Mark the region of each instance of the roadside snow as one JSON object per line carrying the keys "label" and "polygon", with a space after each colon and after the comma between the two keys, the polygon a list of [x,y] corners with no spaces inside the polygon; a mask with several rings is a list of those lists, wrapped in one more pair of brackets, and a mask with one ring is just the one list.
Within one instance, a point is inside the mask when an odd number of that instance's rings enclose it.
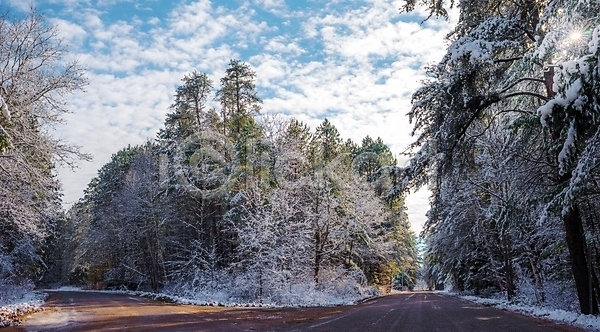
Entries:
{"label": "roadside snow", "polygon": [[30,292],[25,294],[20,298],[11,300],[4,303],[0,303],[0,327],[18,325],[25,314],[42,311],[42,306],[47,298],[47,294],[36,292]]}
{"label": "roadside snow", "polygon": [[474,296],[458,296],[463,299],[480,304],[523,314],[528,316],[540,318],[559,323],[564,323],[573,326],[585,329],[589,331],[600,331],[600,316],[585,315],[558,309],[548,308],[517,304],[513,304],[505,300],[482,298]]}
{"label": "roadside snow", "polygon": [[353,305],[382,295],[375,295],[355,297],[337,298],[322,296],[316,296],[291,304],[289,303],[284,305],[268,301],[261,302],[249,302],[225,300],[215,300],[216,297],[206,297],[200,296],[193,298],[168,294],[137,291],[102,290],[98,292],[122,294],[145,297],[165,302],[185,305],[231,307],[249,307],[274,308],[295,307],[299,308],[306,307],[327,307],[343,305]]}
{"label": "roadside snow", "polygon": [[340,294],[329,294],[326,292],[302,289],[294,289],[297,293],[293,301],[289,301],[282,303],[265,298],[262,302],[258,301],[246,301],[233,298],[224,292],[216,292],[208,294],[201,292],[195,293],[190,293],[182,295],[165,292],[161,293],[157,293],[141,291],[121,290],[87,290],[79,288],[69,287],[62,287],[56,290],[67,291],[94,292],[120,294],[144,297],[165,302],[177,304],[203,306],[226,307],[250,307],[273,308],[283,308],[324,307],[330,307],[344,305],[354,305],[375,298],[385,296],[374,289],[363,294],[345,294],[345,296],[340,296]]}
{"label": "roadside snow", "polygon": [[82,291],[83,289],[82,287],[76,286],[61,286],[58,288],[52,290],[63,291]]}

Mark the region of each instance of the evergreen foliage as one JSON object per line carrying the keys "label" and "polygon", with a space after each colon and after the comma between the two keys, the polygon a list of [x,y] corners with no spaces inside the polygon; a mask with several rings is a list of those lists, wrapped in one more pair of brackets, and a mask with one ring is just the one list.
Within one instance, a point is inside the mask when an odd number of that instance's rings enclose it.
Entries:
{"label": "evergreen foliage", "polygon": [[215,94],[222,110],[207,110],[206,104],[213,92],[211,82],[204,73],[194,72],[184,77],[156,143],[122,149],[98,172],[98,177],[90,182],[84,198],[70,210],[67,228],[76,234],[70,249],[75,248],[75,255],[66,255],[64,271],[71,271],[62,280],[77,280],[95,288],[123,288],[139,290],[165,291],[190,297],[217,292],[228,295],[226,301],[249,302],[292,303],[297,295],[291,290],[299,287],[322,293],[362,296],[374,286],[389,290],[393,276],[402,272],[413,280],[417,277],[417,254],[414,236],[410,231],[402,197],[388,201],[383,195],[392,186],[388,176],[379,178],[375,176],[377,168],[394,165],[396,160],[381,139],[365,138],[361,146],[349,141],[344,144],[335,126],[326,118],[313,134],[306,125],[294,119],[257,118],[260,103],[254,82],[255,74],[247,64],[233,59]]}
{"label": "evergreen foliage", "polygon": [[[461,16],[455,29],[448,37],[449,47],[440,63],[429,68],[430,79],[414,94],[411,116],[417,138],[412,147],[414,156],[408,168],[394,170],[396,187],[389,193],[391,197],[409,187],[428,184],[432,190],[432,206],[424,233],[427,238],[426,273],[432,287],[448,282],[457,290],[479,293],[502,292],[510,299],[549,303],[566,294],[576,294],[581,313],[597,315],[600,292],[598,262],[600,250],[598,219],[597,150],[599,95],[599,5],[597,1],[456,1]],[[442,1],[421,1],[429,8],[431,15],[445,16]],[[413,10],[416,2],[407,0],[405,10]]]}

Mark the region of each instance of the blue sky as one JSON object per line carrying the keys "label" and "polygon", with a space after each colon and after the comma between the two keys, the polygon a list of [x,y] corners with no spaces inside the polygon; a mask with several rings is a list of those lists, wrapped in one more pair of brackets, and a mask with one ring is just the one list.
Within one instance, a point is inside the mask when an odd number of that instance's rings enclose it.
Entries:
{"label": "blue sky", "polygon": [[[257,73],[257,90],[264,102],[262,114],[278,114],[299,119],[314,129],[326,117],[337,127],[344,139],[350,138],[358,142],[365,136],[381,137],[397,155],[412,141],[411,128],[406,114],[410,109],[410,97],[425,77],[423,66],[437,62],[444,53],[444,38],[456,18],[447,21],[432,19],[420,24],[427,15],[420,10],[406,15],[398,13],[403,1],[379,0],[237,0],[221,1],[199,0],[172,1],[154,0],[0,0],[0,9],[20,13],[34,7],[52,24],[57,26],[70,54],[88,69],[89,87],[69,97],[68,108],[73,112],[65,117],[66,124],[57,128],[56,135],[92,154],[95,160],[90,163],[82,162],[76,173],[61,168],[58,175],[63,182],[66,206],[76,201],[89,181],[117,150],[130,144],[140,144],[153,137],[162,126],[176,87],[184,75],[194,70],[205,72],[217,83],[232,58],[249,63]],[[408,197],[409,218],[418,232],[428,206],[427,193],[423,191]],[[400,157],[401,164],[407,159]]]}

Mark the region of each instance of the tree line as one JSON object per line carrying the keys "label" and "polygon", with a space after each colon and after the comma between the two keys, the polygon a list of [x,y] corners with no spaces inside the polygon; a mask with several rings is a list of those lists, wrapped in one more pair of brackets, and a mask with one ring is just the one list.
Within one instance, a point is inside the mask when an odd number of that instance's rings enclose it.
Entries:
{"label": "tree line", "polygon": [[[413,106],[410,113],[417,139],[411,147],[414,156],[408,168],[395,168],[398,185],[390,194],[400,193],[408,187],[428,184],[432,190],[431,209],[424,233],[427,239],[426,274],[431,286],[449,284],[458,290],[480,293],[502,293],[509,298],[539,304],[564,305],[568,310],[573,302],[584,314],[598,314],[600,250],[599,154],[600,140],[600,65],[599,20],[600,4],[596,1],[519,1],[488,0],[480,1],[423,1],[432,16],[448,17],[449,7],[458,6],[459,19],[455,28],[448,36],[449,45],[446,54],[439,63],[428,67],[428,78],[413,96]],[[406,1],[403,10],[412,11],[417,1]]]}
{"label": "tree line", "polygon": [[[89,183],[83,197],[66,212],[61,208],[61,187],[54,168],[59,164],[73,165],[74,160],[91,158],[52,136],[50,129],[66,111],[66,96],[88,84],[78,63],[65,61],[65,52],[55,28],[34,12],[26,17],[0,16],[0,216],[0,296],[5,300],[38,285],[72,284],[98,288],[162,291],[185,296],[224,294],[232,302],[268,301],[281,304],[299,303],[299,294],[366,295],[376,286],[388,290],[394,278],[411,287],[416,283],[418,260],[414,234],[410,231],[402,196],[385,198],[387,191],[392,185],[390,176],[378,174],[377,169],[397,163],[384,141],[367,136],[358,144],[341,138],[335,126],[326,119],[313,131],[298,120],[259,115],[262,105],[254,82],[256,74],[247,63],[231,60],[217,90],[206,73],[194,72],[184,75],[156,141],[120,149]],[[216,100],[218,108],[208,106]]]}
{"label": "tree line", "polygon": [[89,159],[87,155],[80,153],[77,148],[69,145],[52,136],[50,128],[60,121],[61,116],[66,112],[64,96],[82,88],[86,83],[83,69],[76,63],[65,60],[66,50],[59,42],[57,29],[44,23],[40,16],[32,14],[25,18],[16,18],[0,13],[0,255],[0,301],[18,298],[24,290],[29,290],[47,268],[48,261],[44,251],[47,240],[55,234],[55,226],[63,217],[61,202],[61,185],[56,178],[55,167],[58,163],[72,166],[76,158]]}
{"label": "tree line", "polygon": [[[415,238],[409,228],[403,197],[384,198],[392,184],[389,175],[378,176],[377,169],[397,163],[392,153],[380,138],[365,137],[359,145],[350,140],[343,141],[337,129],[326,118],[313,132],[300,121],[272,116],[258,117],[261,105],[254,82],[256,75],[249,65],[238,60],[231,60],[217,90],[206,73],[193,72],[185,75],[155,142],[119,150],[89,184],[84,197],[71,208],[61,231],[63,238],[59,240],[62,283],[80,283],[96,288],[124,288],[136,290],[168,291],[174,294],[192,296],[221,290],[237,301],[271,301],[277,303],[293,303],[299,288],[343,296],[350,293],[360,295],[369,291],[372,285],[389,290],[393,277],[402,274],[412,286],[416,281],[418,266]],[[219,110],[208,106],[213,99],[221,106]]]}

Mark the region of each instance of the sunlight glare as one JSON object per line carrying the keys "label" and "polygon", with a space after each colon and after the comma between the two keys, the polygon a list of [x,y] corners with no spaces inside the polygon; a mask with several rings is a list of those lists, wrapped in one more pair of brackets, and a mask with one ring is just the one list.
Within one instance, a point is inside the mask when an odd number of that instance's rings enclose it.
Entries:
{"label": "sunlight glare", "polygon": [[569,37],[572,41],[577,41],[581,39],[582,37],[582,33],[579,31],[575,31],[571,33]]}

